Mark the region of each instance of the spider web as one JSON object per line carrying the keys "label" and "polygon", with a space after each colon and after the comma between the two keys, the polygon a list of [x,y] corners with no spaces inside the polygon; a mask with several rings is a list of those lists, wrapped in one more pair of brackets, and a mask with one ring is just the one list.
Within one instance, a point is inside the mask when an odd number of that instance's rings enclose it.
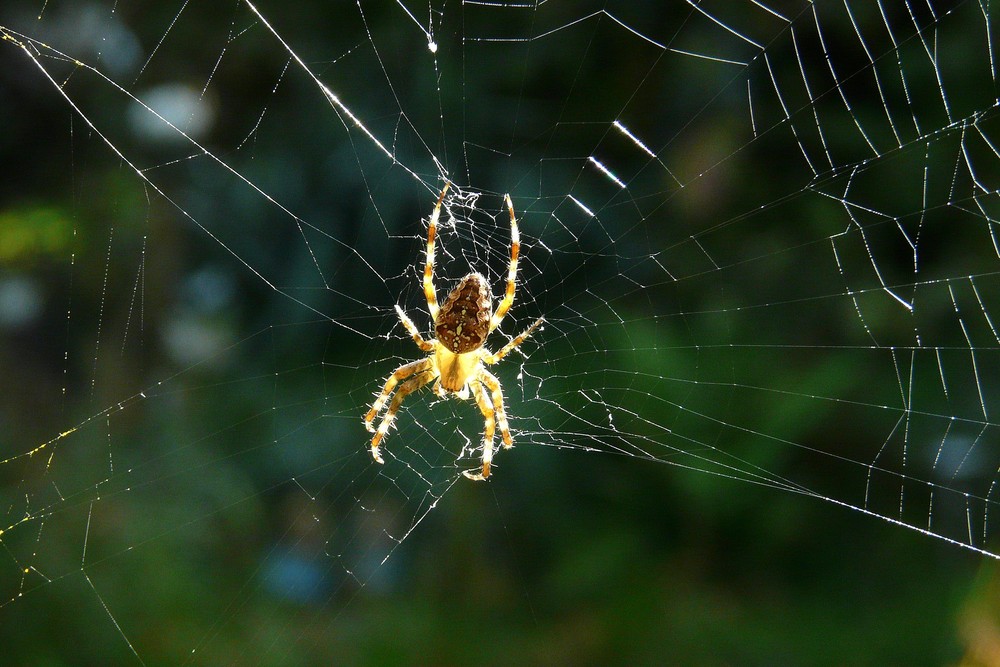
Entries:
{"label": "spider web", "polygon": [[[29,622],[56,601],[80,610],[52,656],[81,641],[99,661],[270,663],[292,655],[359,658],[375,638],[344,646],[378,602],[423,567],[441,535],[485,530],[483,510],[506,530],[518,496],[551,503],[539,487],[584,495],[649,476],[694,511],[705,488],[725,485],[756,498],[812,499],[953,546],[996,559],[1000,385],[997,90],[993,15],[990,2],[880,2],[452,3],[285,7],[278,3],[16,2],[0,10],[8,180],[2,199],[0,313],[6,343],[5,445],[0,460],[0,613],[36,629],[19,640],[36,652],[47,645],[45,626]],[[511,239],[502,195],[510,191],[523,235],[517,299],[489,346],[496,350],[541,315],[547,323],[497,367],[517,447],[497,454],[491,483],[475,485],[460,475],[478,462],[482,419],[473,402],[410,395],[384,445],[385,467],[371,463],[361,418],[391,370],[421,355],[394,314],[399,304],[425,333],[431,329],[420,283],[427,218],[445,178],[454,183],[439,221],[438,298],[472,269],[502,290]],[[190,569],[188,592],[155,591],[162,567]],[[485,585],[490,576],[467,563],[459,590]]]}

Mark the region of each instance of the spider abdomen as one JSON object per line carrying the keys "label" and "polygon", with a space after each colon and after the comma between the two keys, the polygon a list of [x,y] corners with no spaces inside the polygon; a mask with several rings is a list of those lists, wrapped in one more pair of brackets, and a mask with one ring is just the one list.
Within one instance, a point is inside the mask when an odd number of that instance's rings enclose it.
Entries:
{"label": "spider abdomen", "polygon": [[452,353],[461,354],[473,351],[483,346],[488,335],[492,309],[490,290],[485,277],[478,273],[471,273],[464,277],[448,296],[438,314],[435,331],[438,342]]}

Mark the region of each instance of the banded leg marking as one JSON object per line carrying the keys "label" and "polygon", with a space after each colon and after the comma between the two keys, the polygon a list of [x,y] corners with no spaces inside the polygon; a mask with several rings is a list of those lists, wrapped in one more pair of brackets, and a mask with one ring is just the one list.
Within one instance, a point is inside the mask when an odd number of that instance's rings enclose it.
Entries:
{"label": "banded leg marking", "polygon": [[508,271],[505,295],[499,304],[491,319],[489,329],[490,333],[495,330],[511,307],[515,296],[517,267],[520,245],[519,230],[512,202],[508,193],[504,198],[509,211],[511,226],[511,256]]}
{"label": "banded leg marking", "polygon": [[463,475],[471,480],[481,481],[489,478],[493,451],[493,442],[496,422],[495,417],[494,406],[479,380],[474,380],[470,383],[477,403],[483,415],[485,423],[481,472],[476,470],[463,471]]}
{"label": "banded leg marking", "polygon": [[423,281],[424,291],[432,321],[436,323],[439,310],[433,279],[433,272],[435,257],[435,248],[436,230],[442,204],[451,182],[446,181],[438,199],[428,224],[428,233],[426,249],[426,260]]}
{"label": "banded leg marking", "polygon": [[527,339],[533,332],[537,328],[544,322],[544,317],[537,320],[522,333],[508,343],[495,354],[487,354],[483,356],[484,363],[492,365],[498,362]]}

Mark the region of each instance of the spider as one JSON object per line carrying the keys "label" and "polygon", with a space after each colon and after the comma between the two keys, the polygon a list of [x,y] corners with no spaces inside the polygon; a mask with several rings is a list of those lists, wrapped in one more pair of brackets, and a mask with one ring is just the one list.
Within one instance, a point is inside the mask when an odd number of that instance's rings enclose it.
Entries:
{"label": "spider", "polygon": [[[520,245],[518,227],[510,196],[504,195],[510,218],[512,242],[505,293],[496,310],[492,312],[491,295],[486,278],[476,271],[463,277],[439,308],[433,278],[436,229],[442,204],[451,183],[446,181],[429,220],[423,286],[436,337],[426,341],[400,306],[395,306],[398,316],[418,347],[428,354],[425,358],[399,366],[387,379],[383,388],[364,418],[366,429],[374,435],[371,441],[371,452],[375,462],[384,463],[378,448],[392,424],[404,398],[434,380],[434,393],[441,397],[451,393],[464,400],[468,398],[471,389],[485,422],[481,468],[462,472],[470,480],[484,480],[490,476],[495,428],[498,424],[505,450],[513,446],[499,380],[483,366],[496,364],[525,340],[545,319],[540,318],[496,353],[491,353],[485,346],[487,336],[497,328],[511,307],[515,296],[517,265]],[[372,424],[391,396],[391,402],[377,429]]]}

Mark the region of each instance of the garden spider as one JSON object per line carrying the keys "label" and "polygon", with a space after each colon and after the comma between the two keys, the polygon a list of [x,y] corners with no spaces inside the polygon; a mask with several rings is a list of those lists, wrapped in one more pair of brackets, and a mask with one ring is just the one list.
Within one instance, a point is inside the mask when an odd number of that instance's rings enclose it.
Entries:
{"label": "garden spider", "polygon": [[[389,429],[405,397],[434,380],[434,392],[443,398],[450,392],[462,399],[467,399],[471,390],[485,421],[482,461],[482,468],[462,472],[471,480],[484,480],[490,476],[495,428],[498,424],[505,449],[513,445],[505,410],[500,382],[483,366],[495,364],[522,343],[545,319],[540,318],[496,353],[490,353],[484,346],[488,335],[496,329],[511,307],[515,296],[517,265],[520,245],[518,227],[510,196],[505,194],[505,201],[510,214],[511,234],[511,252],[505,295],[493,313],[490,290],[485,276],[475,272],[466,275],[451,292],[439,309],[433,278],[436,229],[442,204],[451,182],[445,182],[429,221],[423,287],[436,335],[435,339],[425,340],[412,321],[397,304],[396,309],[402,323],[420,349],[429,354],[425,358],[399,366],[388,378],[383,389],[364,418],[366,429],[373,434],[371,452],[375,462],[384,463],[378,448]],[[391,396],[392,400],[377,429],[372,425],[374,420]]]}

